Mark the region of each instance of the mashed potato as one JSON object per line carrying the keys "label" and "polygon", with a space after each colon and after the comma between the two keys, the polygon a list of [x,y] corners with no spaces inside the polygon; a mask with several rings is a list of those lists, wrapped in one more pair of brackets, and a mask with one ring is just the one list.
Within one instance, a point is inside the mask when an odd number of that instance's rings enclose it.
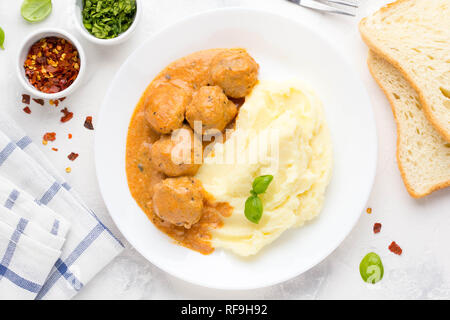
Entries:
{"label": "mashed potato", "polygon": [[[253,255],[280,236],[287,229],[300,226],[317,216],[321,210],[324,199],[325,190],[330,180],[332,164],[332,150],[330,136],[323,112],[321,103],[313,92],[297,80],[281,82],[262,81],[253,90],[240,110],[236,124],[236,130],[227,139],[225,143],[216,143],[206,158],[196,177],[202,181],[205,189],[215,197],[217,201],[225,201],[234,207],[233,215],[224,219],[224,227],[212,230],[212,243],[214,247],[228,249],[241,256]],[[264,206],[264,213],[259,223],[255,224],[247,220],[244,214],[244,205],[251,189],[252,183],[257,176],[271,174],[274,178],[266,193],[260,196]]]}

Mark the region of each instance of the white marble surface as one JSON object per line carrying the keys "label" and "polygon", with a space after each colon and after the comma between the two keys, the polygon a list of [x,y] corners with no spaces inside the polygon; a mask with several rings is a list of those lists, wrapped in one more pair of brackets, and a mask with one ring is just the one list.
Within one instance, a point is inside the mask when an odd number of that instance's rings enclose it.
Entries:
{"label": "white marble surface", "polygon": [[[388,102],[370,76],[365,64],[367,49],[360,39],[357,30],[358,21],[388,1],[382,0],[361,0],[357,18],[323,15],[301,8],[282,0],[144,0],[144,14],[136,34],[125,44],[112,48],[101,48],[87,42],[76,31],[73,24],[71,0],[53,0],[53,14],[42,23],[30,25],[20,17],[20,1],[0,0],[0,25],[6,33],[5,51],[0,51],[0,114],[7,113],[21,124],[38,143],[46,131],[56,131],[59,137],[53,145],[61,150],[53,153],[48,146],[41,148],[62,172],[69,164],[73,171],[66,178],[81,194],[93,210],[123,239],[108,214],[98,189],[93,158],[93,133],[83,128],[84,116],[93,115],[95,125],[96,115],[110,80],[124,59],[146,38],[163,27],[191,14],[220,7],[241,6],[268,10],[296,19],[309,16],[314,27],[326,34],[348,57],[359,71],[372,99],[376,118],[379,141],[377,177],[368,205],[374,209],[371,215],[362,212],[357,226],[337,250],[316,267],[296,278],[274,287],[245,291],[227,291],[213,290],[193,285],[172,277],[152,265],[128,245],[126,250],[81,291],[77,299],[164,299],[201,298],[242,299],[246,298],[295,299],[352,298],[356,299],[439,298],[450,298],[450,256],[447,245],[450,241],[450,190],[442,190],[422,200],[415,200],[409,197],[400,177],[395,158],[395,126]],[[50,106],[31,105],[32,115],[26,115],[22,110],[21,97],[22,89],[16,77],[16,56],[21,40],[31,31],[45,26],[60,27],[74,33],[84,46],[89,60],[89,68],[83,86],[62,104],[76,113],[74,119],[66,124],[59,124],[60,110]],[[367,285],[361,280],[358,269],[361,258],[370,251],[379,252],[385,267],[385,279],[376,285]],[[391,254],[387,248],[393,239],[405,250],[401,257]],[[382,222],[382,233],[374,236],[372,229],[373,222]],[[69,163],[67,156],[73,150],[81,155],[74,163]],[[64,137],[70,132],[75,136],[70,142]]]}

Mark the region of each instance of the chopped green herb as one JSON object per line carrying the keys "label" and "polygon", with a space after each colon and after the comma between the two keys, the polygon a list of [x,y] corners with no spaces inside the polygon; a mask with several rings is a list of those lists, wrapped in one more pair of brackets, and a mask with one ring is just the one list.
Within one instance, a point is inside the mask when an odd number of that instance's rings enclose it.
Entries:
{"label": "chopped green herb", "polygon": [[3,46],[5,38],[5,34],[2,28],[0,26],[0,47],[3,51],[4,50],[4,46]]}
{"label": "chopped green herb", "polygon": [[21,7],[21,13],[24,19],[30,22],[39,22],[43,20],[51,13],[52,9],[52,4],[51,0],[24,0]]}
{"label": "chopped green herb", "polygon": [[83,22],[84,27],[92,34],[96,37],[102,39],[110,39],[118,36],[130,27],[134,20],[136,12],[136,0],[84,0],[82,12]]}
{"label": "chopped green herb", "polygon": [[250,192],[251,196],[246,200],[245,204],[245,208],[244,212],[247,219],[252,222],[258,224],[262,216],[263,212],[263,205],[261,200],[257,195],[264,193],[273,179],[273,175],[263,175],[265,176],[260,176],[254,179],[252,186],[252,190]]}
{"label": "chopped green herb", "polygon": [[362,279],[366,282],[371,284],[375,284],[383,278],[384,270],[383,263],[382,265],[381,259],[377,253],[371,252],[366,255],[362,260],[359,267],[360,272]]}

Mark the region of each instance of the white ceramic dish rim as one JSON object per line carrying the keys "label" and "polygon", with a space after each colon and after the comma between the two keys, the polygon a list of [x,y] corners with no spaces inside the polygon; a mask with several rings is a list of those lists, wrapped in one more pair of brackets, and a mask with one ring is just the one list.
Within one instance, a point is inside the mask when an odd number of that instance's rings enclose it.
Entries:
{"label": "white ceramic dish rim", "polygon": [[142,4],[141,0],[136,0],[136,13],[133,22],[127,31],[124,32],[115,38],[107,39],[100,39],[96,37],[87,31],[82,22],[81,12],[81,8],[80,3],[83,0],[74,0],[73,5],[73,10],[75,18],[75,24],[77,29],[81,35],[89,41],[96,44],[108,46],[122,43],[128,39],[136,29],[141,17],[142,13]]}
{"label": "white ceramic dish rim", "polygon": [[[125,237],[135,249],[139,252],[150,262],[171,275],[194,284],[210,288],[226,290],[248,290],[266,287],[284,282],[305,272],[313,267],[322,261],[332,253],[344,240],[348,236],[355,226],[361,215],[356,216],[351,222],[351,227],[345,232],[344,232],[336,243],[330,247],[328,251],[314,261],[310,261],[308,265],[301,270],[280,276],[274,280],[268,281],[262,285],[250,285],[243,283],[236,285],[212,285],[208,283],[181,276],[174,272],[167,270],[156,261],[147,256],[140,244],[132,240],[128,233],[123,230],[118,222],[118,218],[111,214],[112,219]],[[162,29],[156,33],[139,46],[123,63],[117,72],[111,83],[113,83],[137,51],[144,47],[146,42],[158,37],[163,33],[188,21],[193,20],[201,16],[207,15],[221,11],[235,12],[240,11],[276,16],[280,18],[289,20],[293,23],[305,28],[315,36],[321,39],[331,47],[335,48],[331,42],[327,38],[305,24],[295,20],[290,19],[285,16],[258,9],[253,9],[238,7],[225,8],[209,10],[196,14],[192,15]],[[368,188],[362,197],[357,200],[357,206],[363,209],[369,198],[375,179],[377,162],[378,140],[375,128],[373,134],[372,152],[374,156],[370,165],[370,175],[367,182]],[[99,168],[101,164],[99,153],[95,152],[95,159],[97,170],[97,177],[102,195],[104,198],[105,190],[99,176]],[[347,68],[351,69],[354,74],[357,74],[354,68],[349,62],[347,58],[339,51],[335,49],[336,53],[340,56],[345,63]],[[373,110],[366,88],[362,86],[365,95],[369,104],[367,112],[370,114],[370,118],[374,120]],[[99,112],[99,125],[102,120],[102,116],[106,111],[107,106],[103,103]],[[95,139],[95,151],[100,142],[97,133]],[[105,201],[109,211],[112,212],[113,208]],[[107,96],[111,93],[112,87],[110,87],[105,96]]]}
{"label": "white ceramic dish rim", "polygon": [[[34,96],[44,99],[58,99],[70,95],[80,84],[84,75],[87,63],[86,59],[86,55],[83,48],[76,38],[68,32],[62,29],[52,28],[44,28],[36,31],[29,35],[22,43],[18,55],[17,68],[17,72],[19,80],[25,89]],[[41,92],[29,83],[24,71],[23,64],[24,63],[29,50],[34,43],[39,40],[46,37],[50,37],[52,36],[61,37],[71,42],[75,47],[79,54],[80,62],[80,68],[78,76],[70,86],[62,91],[53,94]]]}

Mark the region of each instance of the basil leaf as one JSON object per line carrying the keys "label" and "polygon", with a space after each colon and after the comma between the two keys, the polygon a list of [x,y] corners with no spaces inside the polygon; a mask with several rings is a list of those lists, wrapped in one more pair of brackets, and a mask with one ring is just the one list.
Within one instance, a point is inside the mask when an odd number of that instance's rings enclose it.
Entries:
{"label": "basil leaf", "polygon": [[4,46],[3,46],[5,38],[5,34],[2,28],[0,26],[0,47],[3,51],[4,50]]}
{"label": "basil leaf", "polygon": [[269,185],[273,179],[273,176],[271,175],[265,175],[263,176],[257,177],[254,181],[252,186],[253,190],[256,194],[260,194],[264,193],[267,189]]}
{"label": "basil leaf", "polygon": [[38,22],[43,20],[51,13],[52,9],[52,4],[51,0],[24,0],[21,9],[21,13],[24,19],[30,22]]}
{"label": "basil leaf", "polygon": [[246,200],[245,205],[245,210],[244,212],[247,219],[252,222],[258,224],[262,216],[263,211],[263,207],[262,202],[258,196],[256,195],[252,195]]}
{"label": "basil leaf", "polygon": [[359,267],[361,276],[364,281],[371,284],[375,284],[383,278],[384,268],[381,259],[377,253],[371,252],[364,257],[361,262]]}

